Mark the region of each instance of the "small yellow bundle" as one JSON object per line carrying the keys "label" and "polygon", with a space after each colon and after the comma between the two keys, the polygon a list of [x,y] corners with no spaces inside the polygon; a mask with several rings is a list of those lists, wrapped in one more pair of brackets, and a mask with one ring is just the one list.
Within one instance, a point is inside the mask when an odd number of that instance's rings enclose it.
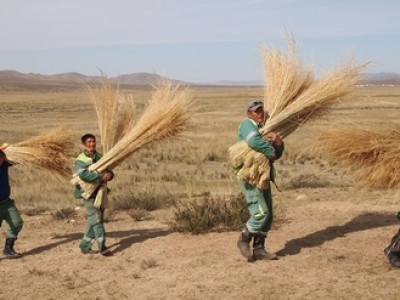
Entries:
{"label": "small yellow bundle", "polygon": [[317,146],[323,150],[327,151],[339,166],[349,167],[353,171],[352,174],[358,188],[366,187],[373,188],[400,188],[400,128],[396,128],[385,133],[378,133],[368,130],[353,128],[347,128],[343,127],[327,131],[320,135],[317,142]]}
{"label": "small yellow bundle", "polygon": [[32,138],[14,145],[5,145],[2,147],[7,157],[7,159],[18,164],[29,166],[52,173],[58,177],[64,178],[68,178],[72,171],[70,157],[71,157],[70,153],[74,147],[73,136],[71,131],[64,127],[60,127],[46,133]]}

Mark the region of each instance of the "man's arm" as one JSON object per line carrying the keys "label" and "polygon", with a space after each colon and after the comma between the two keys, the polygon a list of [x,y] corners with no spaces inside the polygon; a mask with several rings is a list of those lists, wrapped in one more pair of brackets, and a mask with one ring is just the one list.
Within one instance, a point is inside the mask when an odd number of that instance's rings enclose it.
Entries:
{"label": "man's arm", "polygon": [[265,140],[261,135],[258,130],[257,126],[250,120],[246,118],[242,123],[240,127],[240,133],[244,140],[248,145],[249,147],[258,152],[262,153],[270,159],[275,159],[277,155],[276,151],[273,145]]}
{"label": "man's arm", "polygon": [[95,171],[89,171],[85,163],[79,160],[76,160],[75,163],[75,173],[84,181],[91,183],[98,182],[102,181],[102,174]]}

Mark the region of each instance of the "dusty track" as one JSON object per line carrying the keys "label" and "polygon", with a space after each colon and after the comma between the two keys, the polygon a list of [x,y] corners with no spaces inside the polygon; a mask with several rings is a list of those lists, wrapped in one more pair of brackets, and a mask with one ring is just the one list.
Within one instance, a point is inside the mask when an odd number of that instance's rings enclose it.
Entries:
{"label": "dusty track", "polygon": [[[391,268],[383,254],[383,249],[397,230],[400,223],[395,217],[397,204],[377,193],[369,194],[370,198],[338,189],[315,189],[277,193],[275,198],[285,206],[285,215],[270,233],[267,249],[282,255],[279,261],[247,263],[239,254],[235,244],[239,232],[215,233],[196,235],[171,232],[166,224],[156,215],[153,221],[135,222],[125,213],[114,214],[113,221],[106,223],[108,244],[115,255],[111,257],[104,257],[98,254],[82,255],[77,247],[84,228],[85,221],[81,212],[75,217],[75,222],[55,221],[48,215],[24,216],[25,226],[16,245],[16,249],[24,253],[23,259],[15,260],[0,257],[0,299],[242,299],[246,297],[257,299],[349,299],[357,298],[370,299],[396,299],[398,295],[397,284],[400,270]],[[168,211],[157,211],[165,219],[172,214]],[[299,192],[306,196],[297,199]],[[4,235],[4,224],[0,233]]]}

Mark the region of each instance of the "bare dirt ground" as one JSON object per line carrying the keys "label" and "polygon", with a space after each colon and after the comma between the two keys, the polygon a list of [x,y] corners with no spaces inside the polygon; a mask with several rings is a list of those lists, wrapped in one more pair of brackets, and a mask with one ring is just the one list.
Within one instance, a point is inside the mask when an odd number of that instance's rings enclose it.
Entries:
{"label": "bare dirt ground", "polygon": [[[0,256],[0,299],[242,299],[246,297],[254,299],[398,299],[398,280],[400,270],[391,268],[383,252],[400,223],[395,217],[397,201],[378,192],[360,194],[341,188],[325,188],[275,192],[275,199],[284,206],[284,215],[270,233],[267,248],[279,254],[281,259],[274,261],[257,261],[249,264],[239,254],[236,243],[239,232],[214,233],[195,235],[172,232],[165,221],[172,218],[172,210],[156,211],[152,221],[135,222],[125,212],[115,213],[112,221],[105,223],[108,236],[107,243],[114,255],[110,257],[104,257],[98,254],[82,255],[77,247],[86,223],[81,209],[71,221],[53,220],[50,215],[24,216],[25,224],[15,248],[24,254],[18,261]],[[5,232],[4,222],[0,234]]]}

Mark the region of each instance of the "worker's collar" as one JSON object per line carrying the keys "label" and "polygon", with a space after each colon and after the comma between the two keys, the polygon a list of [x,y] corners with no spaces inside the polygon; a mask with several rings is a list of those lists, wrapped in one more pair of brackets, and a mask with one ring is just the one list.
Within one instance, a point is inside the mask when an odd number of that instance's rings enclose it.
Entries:
{"label": "worker's collar", "polygon": [[88,151],[84,150],[84,154],[89,157],[94,158],[97,154],[97,150],[94,154],[90,154]]}
{"label": "worker's collar", "polygon": [[250,118],[248,118],[253,124],[259,128],[261,128],[263,125],[261,123],[257,123],[257,122]]}

